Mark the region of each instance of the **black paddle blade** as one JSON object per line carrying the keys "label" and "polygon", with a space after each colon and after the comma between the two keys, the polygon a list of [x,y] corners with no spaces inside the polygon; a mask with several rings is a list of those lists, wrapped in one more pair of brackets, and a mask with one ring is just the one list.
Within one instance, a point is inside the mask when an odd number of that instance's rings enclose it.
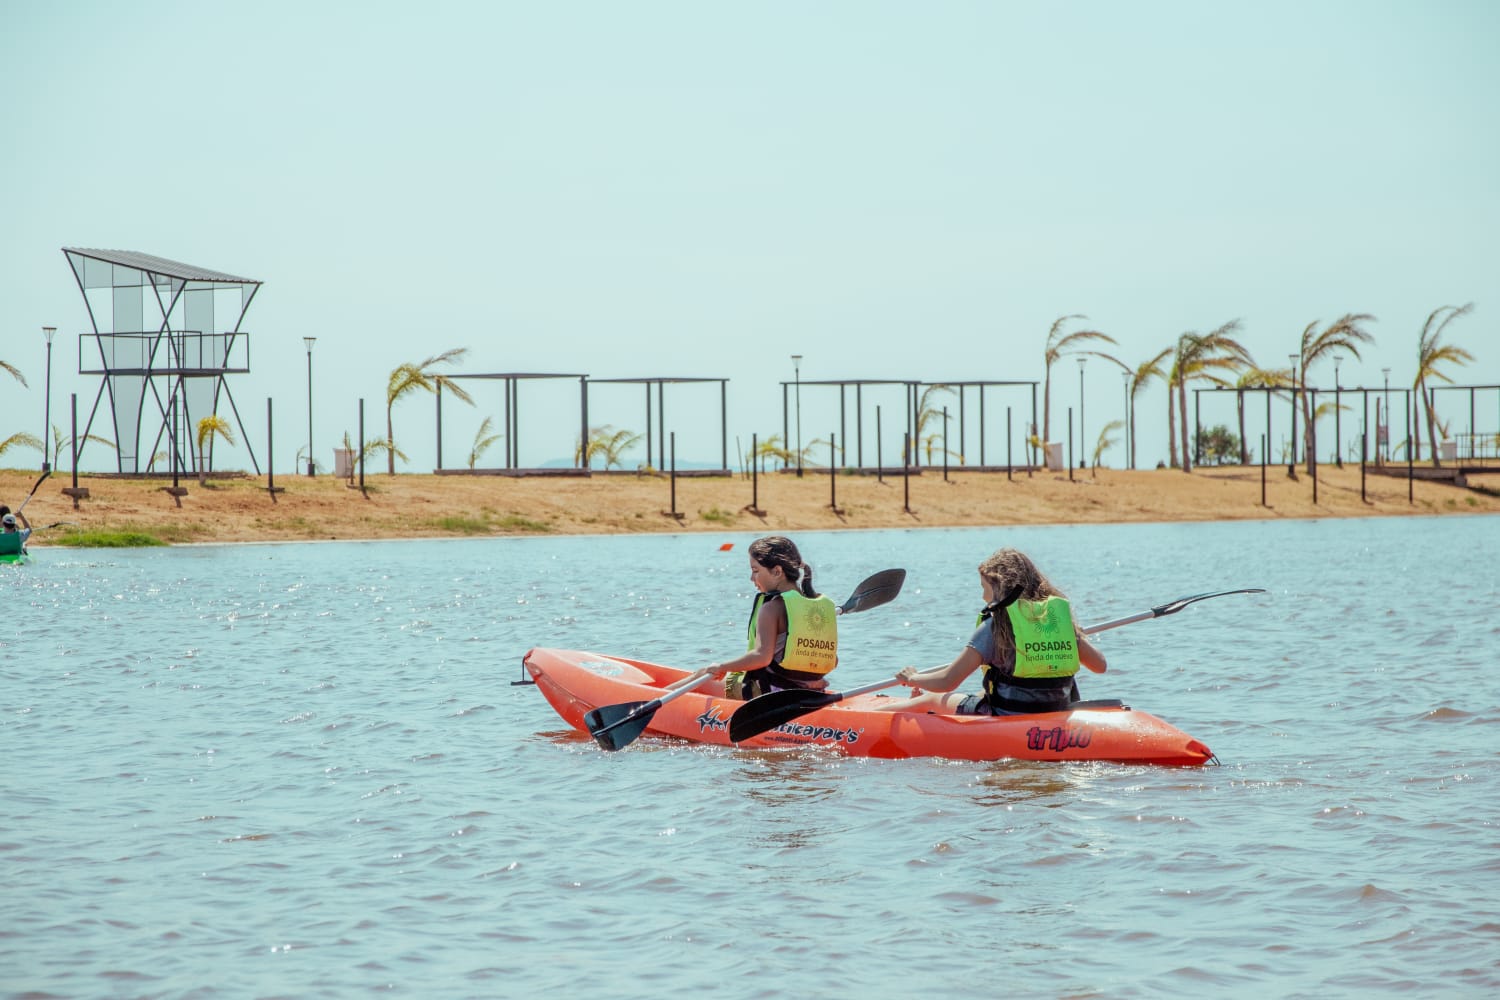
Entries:
{"label": "black paddle blade", "polygon": [[599,707],[585,714],[584,721],[591,735],[602,749],[609,751],[618,751],[633,742],[645,731],[660,704],[660,699],[647,702],[625,703]]}
{"label": "black paddle blade", "polygon": [[860,586],[839,608],[841,615],[869,609],[890,602],[899,594],[906,576],[905,569],[896,568],[879,572],[866,579]]}
{"label": "black paddle blade", "polygon": [[1195,602],[1218,597],[1239,594],[1265,593],[1264,588],[1247,588],[1235,590],[1202,594],[1181,598],[1175,601],[1152,608],[1155,618],[1175,613]]}
{"label": "black paddle blade", "polygon": [[788,689],[769,693],[756,698],[739,707],[731,716],[728,733],[731,741],[737,743],[751,738],[778,726],[841,700],[843,695],[836,692],[825,692],[797,689]]}

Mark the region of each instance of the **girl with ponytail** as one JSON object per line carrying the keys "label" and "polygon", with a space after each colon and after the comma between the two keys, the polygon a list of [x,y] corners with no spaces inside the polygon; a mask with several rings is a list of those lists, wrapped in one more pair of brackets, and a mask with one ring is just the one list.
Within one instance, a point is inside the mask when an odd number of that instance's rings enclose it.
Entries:
{"label": "girl with ponytail", "polygon": [[797,688],[816,690],[827,689],[826,675],[837,665],[837,610],[831,599],[818,594],[813,584],[813,572],[791,540],[782,536],[768,536],[756,540],[749,546],[750,578],[757,591],[747,631],[747,652],[733,659],[708,666],[714,676],[726,676],[726,696],[733,698],[751,698],[770,691]]}

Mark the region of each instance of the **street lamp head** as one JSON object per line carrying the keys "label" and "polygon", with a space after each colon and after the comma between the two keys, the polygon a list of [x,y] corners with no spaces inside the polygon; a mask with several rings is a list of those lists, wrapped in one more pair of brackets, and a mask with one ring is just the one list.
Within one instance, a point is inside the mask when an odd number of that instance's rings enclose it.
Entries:
{"label": "street lamp head", "polygon": [[47,345],[50,346],[55,335],[56,327],[44,326],[42,330]]}
{"label": "street lamp head", "polygon": [[308,353],[310,353],[317,338],[313,336],[304,336],[303,338]]}
{"label": "street lamp head", "polygon": [[1087,356],[1083,355],[1079,355],[1077,358],[1077,361],[1081,371],[1082,371],[1087,361]]}
{"label": "street lamp head", "polygon": [[791,359],[795,368],[799,368],[803,356],[800,354],[792,354]]}

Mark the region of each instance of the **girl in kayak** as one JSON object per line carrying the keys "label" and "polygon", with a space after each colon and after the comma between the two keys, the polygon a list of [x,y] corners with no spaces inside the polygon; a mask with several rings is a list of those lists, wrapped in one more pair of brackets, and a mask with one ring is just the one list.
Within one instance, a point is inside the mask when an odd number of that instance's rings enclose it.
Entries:
{"label": "girl in kayak", "polygon": [[[975,632],[953,662],[921,671],[909,666],[899,671],[896,678],[918,690],[913,697],[879,707],[883,712],[920,711],[965,715],[1007,715],[1065,710],[1077,698],[1074,677],[1081,665],[1099,674],[1108,667],[1104,655],[1086,639],[1074,624],[1069,603],[1027,556],[1015,549],[1000,549],[978,567],[986,605]],[[966,695],[951,692],[982,667],[983,693]]]}
{"label": "girl in kayak", "polygon": [[837,610],[832,600],[815,592],[812,572],[793,542],[781,535],[759,538],[749,546],[750,578],[757,591],[747,631],[748,652],[728,661],[709,665],[707,672],[717,677],[726,675],[726,696],[745,700],[771,691],[795,688],[822,690],[827,687],[826,675],[837,665]]}

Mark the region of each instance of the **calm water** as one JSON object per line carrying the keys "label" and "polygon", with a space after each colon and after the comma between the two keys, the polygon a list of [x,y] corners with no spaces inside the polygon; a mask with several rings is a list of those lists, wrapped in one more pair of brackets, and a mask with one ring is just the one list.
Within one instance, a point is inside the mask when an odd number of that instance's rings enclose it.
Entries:
{"label": "calm water", "polygon": [[1269,594],[1223,598],[1103,636],[1111,672],[1085,678],[1085,696],[1126,698],[1210,744],[1224,766],[1197,770],[1095,765],[848,760],[819,752],[735,752],[645,739],[615,755],[567,733],[534,687],[511,686],[530,645],[570,645],[695,666],[736,650],[747,609],[746,535],[208,547],[134,552],[41,552],[33,565],[0,573],[6,628],[0,635],[0,985],[10,996],[525,996],[904,997],[916,995],[1351,997],[1496,994],[1500,973],[1500,519],[1433,519],[810,534],[797,536],[824,589],[841,598],[863,575],[893,565],[911,573],[896,603],[843,620],[843,686],[947,659],[962,644],[980,599],[973,566],[999,543],[1024,547],[1073,599],[1083,622],[1106,620],[1195,592],[1261,585]]}

